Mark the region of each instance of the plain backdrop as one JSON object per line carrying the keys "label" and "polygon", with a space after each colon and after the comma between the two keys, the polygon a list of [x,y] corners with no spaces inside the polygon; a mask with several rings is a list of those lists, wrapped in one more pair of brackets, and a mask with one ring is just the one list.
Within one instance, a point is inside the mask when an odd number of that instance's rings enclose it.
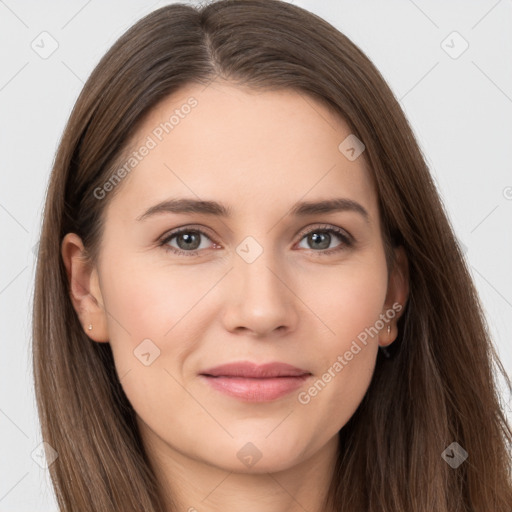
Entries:
{"label": "plain backdrop", "polygon": [[[461,243],[488,318],[496,346],[508,373],[512,373],[512,168],[512,0],[450,1],[402,0],[374,1],[296,0],[292,2],[321,16],[351,38],[375,63],[401,103],[425,155],[458,238]],[[36,463],[41,438],[35,406],[31,366],[31,311],[35,263],[34,248],[38,241],[44,196],[55,152],[70,111],[84,83],[99,59],[122,33],[144,15],[170,2],[74,0],[65,2],[0,0],[0,148],[1,152],[0,215],[1,256],[0,265],[1,348],[0,367],[0,512],[55,512],[57,508],[46,470]],[[510,419],[510,396],[503,391],[503,402]]]}

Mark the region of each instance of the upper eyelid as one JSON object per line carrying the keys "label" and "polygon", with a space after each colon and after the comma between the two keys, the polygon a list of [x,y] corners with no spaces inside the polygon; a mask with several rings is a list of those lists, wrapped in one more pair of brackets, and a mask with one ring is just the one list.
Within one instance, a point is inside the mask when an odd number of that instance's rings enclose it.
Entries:
{"label": "upper eyelid", "polygon": [[176,228],[166,233],[159,238],[159,241],[164,242],[179,234],[183,232],[199,232],[204,235],[211,239],[216,237],[210,235],[207,228],[191,225],[193,226],[185,226]]}
{"label": "upper eyelid", "polygon": [[[324,231],[334,231],[336,234],[341,235],[346,234],[346,236],[352,240],[353,238],[350,232],[343,228],[329,224],[324,224],[320,223],[311,227],[307,227],[300,231],[297,236],[304,236],[310,232],[315,230]],[[339,230],[343,233],[338,233]]]}

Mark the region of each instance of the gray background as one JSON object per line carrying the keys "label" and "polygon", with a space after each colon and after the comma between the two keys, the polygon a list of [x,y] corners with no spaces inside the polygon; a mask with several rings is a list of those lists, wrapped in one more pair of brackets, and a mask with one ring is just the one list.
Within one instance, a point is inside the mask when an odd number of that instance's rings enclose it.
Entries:
{"label": "gray background", "polygon": [[[347,35],[372,59],[399,99],[418,138],[467,259],[486,312],[497,348],[508,372],[512,373],[512,350],[510,344],[512,329],[512,169],[512,0],[453,1],[320,1],[294,0],[296,4],[322,16]],[[50,2],[0,0],[0,147],[1,151],[0,216],[1,255],[0,294],[1,351],[0,366],[0,512],[57,511],[47,472],[36,463],[40,435],[33,394],[30,352],[31,307],[35,262],[33,248],[37,242],[46,185],[57,145],[72,107],[84,82],[100,58],[123,32],[145,14],[170,2],[118,1],[101,2],[97,0]],[[41,37],[47,52],[55,39],[59,47],[46,59],[31,47],[43,52]],[[503,391],[503,402],[510,419],[510,396]],[[458,56],[467,41],[468,49]],[[51,36],[39,36],[45,30]]]}

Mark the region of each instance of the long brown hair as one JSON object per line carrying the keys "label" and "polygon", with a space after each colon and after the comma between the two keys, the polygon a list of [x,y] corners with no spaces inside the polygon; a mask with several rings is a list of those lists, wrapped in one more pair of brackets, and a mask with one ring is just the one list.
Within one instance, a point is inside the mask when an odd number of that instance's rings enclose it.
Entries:
{"label": "long brown hair", "polygon": [[[389,265],[393,265],[391,247],[403,245],[409,262],[409,299],[398,325],[399,334],[386,357],[379,353],[373,379],[361,405],[340,432],[340,449],[326,509],[341,511],[446,512],[479,511],[508,512],[512,511],[511,458],[512,433],[500,404],[497,377],[499,369],[510,389],[510,381],[494,349],[479,300],[464,259],[415,138],[401,108],[377,69],[349,39],[318,16],[280,0],[223,0],[198,8],[180,4],[167,5],[149,14],[122,35],[95,68],[77,100],[59,145],[47,193],[36,274],[33,319],[33,359],[36,396],[43,437],[60,455],[49,469],[61,511],[165,511],[165,504],[155,474],[139,436],[133,410],[118,380],[109,343],[94,343],[85,334],[70,300],[68,280],[60,253],[60,243],[67,232],[77,232],[94,262],[101,237],[104,208],[116,191],[99,201],[93,191],[108,180],[145,115],[165,97],[190,83],[206,84],[218,77],[250,88],[293,90],[323,103],[342,117],[366,147],[364,154],[376,185]],[[458,468],[451,468],[440,455],[454,441],[469,454]]]}

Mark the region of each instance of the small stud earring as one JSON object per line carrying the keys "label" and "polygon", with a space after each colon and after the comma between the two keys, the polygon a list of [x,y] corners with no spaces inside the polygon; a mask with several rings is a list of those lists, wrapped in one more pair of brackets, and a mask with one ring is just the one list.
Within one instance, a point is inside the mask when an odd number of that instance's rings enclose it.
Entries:
{"label": "small stud earring", "polygon": [[387,329],[387,333],[389,336],[391,329],[391,327],[388,323]]}
{"label": "small stud earring", "polygon": [[88,330],[92,330],[93,328],[92,324],[89,324],[88,329]]}

